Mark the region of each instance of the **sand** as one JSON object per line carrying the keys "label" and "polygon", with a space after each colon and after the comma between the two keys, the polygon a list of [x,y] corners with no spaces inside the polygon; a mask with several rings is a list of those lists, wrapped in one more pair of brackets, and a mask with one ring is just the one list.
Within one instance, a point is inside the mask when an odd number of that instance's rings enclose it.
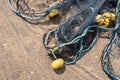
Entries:
{"label": "sand", "polygon": [[[47,54],[43,45],[42,39],[43,41],[43,35],[50,29],[57,26],[59,23],[60,22],[55,23],[55,20],[46,22],[42,24],[32,24],[25,21],[12,12],[8,6],[7,2],[6,0],[2,0],[1,2],[0,0],[0,80],[109,80],[109,79],[105,73],[103,72],[100,59],[102,55],[102,52],[108,40],[109,39],[103,38],[98,38],[98,39],[93,48],[88,52],[79,60],[74,64],[72,65],[65,65],[65,67],[57,70],[53,70],[51,67],[51,60]],[[39,2],[35,4],[37,4],[41,2],[40,0]]]}

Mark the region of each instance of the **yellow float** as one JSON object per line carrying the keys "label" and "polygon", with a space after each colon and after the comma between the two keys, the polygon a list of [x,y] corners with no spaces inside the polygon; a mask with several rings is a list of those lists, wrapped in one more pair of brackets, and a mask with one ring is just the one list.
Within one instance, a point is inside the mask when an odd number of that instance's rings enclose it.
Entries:
{"label": "yellow float", "polygon": [[97,24],[100,25],[107,27],[110,23],[110,20],[102,15],[97,15],[95,19]]}
{"label": "yellow float", "polygon": [[102,14],[102,15],[110,20],[115,20],[115,14],[110,12],[106,12]]}
{"label": "yellow float", "polygon": [[48,51],[51,52],[53,51],[53,49],[56,45],[56,43],[52,43],[54,44],[50,44],[48,47]]}
{"label": "yellow float", "polygon": [[61,59],[56,59],[56,60],[52,62],[51,66],[53,69],[57,69],[63,67],[64,63],[64,60],[60,58]]}
{"label": "yellow float", "polygon": [[104,23],[104,19],[103,16],[98,14],[95,18],[95,20],[98,25],[102,25]]}
{"label": "yellow float", "polygon": [[52,49],[56,46],[56,44],[53,44],[49,45],[49,48]]}
{"label": "yellow float", "polygon": [[78,31],[79,30],[79,26],[76,26],[75,29],[75,31]]}
{"label": "yellow float", "polygon": [[47,15],[51,18],[54,17],[59,14],[59,11],[56,9],[55,9],[51,10],[51,12]]}

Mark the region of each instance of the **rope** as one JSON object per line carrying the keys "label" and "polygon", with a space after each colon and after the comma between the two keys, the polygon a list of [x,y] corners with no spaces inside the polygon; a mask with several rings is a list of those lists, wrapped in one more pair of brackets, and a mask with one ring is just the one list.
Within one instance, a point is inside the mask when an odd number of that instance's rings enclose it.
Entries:
{"label": "rope", "polygon": [[[94,10],[93,4],[97,3],[96,2],[96,0],[91,1],[86,7],[85,7],[81,9],[81,8],[77,10],[74,14],[67,18],[63,21],[62,21],[58,27],[53,29],[47,32],[46,36],[43,41],[45,47],[49,55],[54,55],[52,56],[56,59],[58,58],[57,55],[62,55],[66,52],[65,51],[64,49],[68,46],[72,46],[75,51],[77,48],[77,52],[76,50],[72,55],[73,55],[75,56],[71,59],[64,59],[65,63],[66,64],[70,64],[74,63],[81,58],[83,54],[90,50],[94,45],[99,34],[99,30],[108,31],[113,31],[113,33],[108,42],[108,43],[104,49],[103,54],[101,59],[102,63],[103,69],[105,72],[111,79],[116,80],[120,80],[120,78],[113,73],[108,69],[108,65],[107,64],[111,65],[111,62],[110,64],[110,60],[108,64],[105,60],[108,55],[109,55],[108,52],[109,50],[110,52],[110,48],[115,39],[116,39],[117,35],[120,35],[120,30],[119,26],[120,27],[119,23],[120,21],[119,16],[119,12],[120,0],[118,0],[117,6],[116,9],[116,13],[115,11],[116,15],[115,26],[114,28],[109,28],[101,26],[96,25],[92,25],[90,26],[88,25],[92,23],[91,22],[85,26],[85,24],[82,26],[79,24],[76,25],[80,25],[80,27],[77,33],[75,34],[70,33],[69,30],[70,32],[69,28],[74,29],[72,28],[71,28],[69,24],[73,22],[75,27],[76,23],[74,22],[78,22],[79,23],[79,20],[75,18],[83,13],[81,12],[83,12],[90,9],[91,10],[92,10],[94,14],[91,18],[92,18],[97,15],[96,14],[99,12],[95,12],[100,10],[101,6],[104,2],[104,0],[103,0],[99,2],[97,2],[101,5],[96,4],[99,6],[95,9]],[[84,38],[87,34],[89,32],[92,31],[94,34],[92,41],[88,47],[86,48],[84,48]],[[51,35],[52,35],[52,36],[55,40],[56,45],[54,47],[51,53],[48,49],[49,49],[49,43],[48,41]],[[70,39],[66,38],[69,36],[64,33],[65,32],[67,32],[68,31],[72,38]],[[55,52],[60,49],[63,48],[62,52]],[[79,49],[76,47],[74,47],[76,44],[79,45]],[[111,70],[113,70],[114,71],[112,67],[113,66],[111,66]],[[88,17],[87,17],[89,20],[90,22],[90,18]],[[88,21],[87,19],[86,21]],[[92,19],[91,21],[93,21]],[[67,54],[69,54],[68,52]],[[72,50],[71,51],[72,53]]]}
{"label": "rope", "polygon": [[[116,16],[117,14],[116,21],[116,31],[113,32],[112,36],[111,36],[109,41],[108,42],[108,43],[104,49],[102,59],[101,58],[103,69],[105,72],[111,79],[116,80],[120,80],[120,76],[119,78],[117,75],[110,71],[107,65],[107,62],[105,60],[109,54],[108,51],[110,51],[111,46],[112,44],[115,40],[117,36],[118,35],[119,35],[120,30],[120,26],[119,22],[120,24],[119,10],[120,4],[120,0],[118,0],[117,6],[116,9]],[[111,63],[108,64],[111,65]],[[113,69],[113,71],[114,71],[114,70]]]}
{"label": "rope", "polygon": [[[10,1],[12,0],[7,0],[10,8],[16,14],[24,19],[31,20],[41,20],[45,18],[52,10],[56,9],[62,11],[68,9],[75,3],[78,9],[70,16],[65,19],[61,22],[57,28],[54,28],[50,30],[44,35],[43,39],[43,43],[46,50],[48,54],[49,55],[53,56],[55,59],[59,58],[58,55],[61,57],[67,56],[64,58],[65,64],[72,64],[76,62],[78,60],[87,52],[93,47],[97,39],[99,34],[99,30],[108,31],[113,31],[112,35],[109,40],[107,45],[106,46],[103,51],[103,54],[101,58],[102,66],[104,71],[111,79],[116,80],[120,80],[120,78],[115,74],[110,60],[106,61],[106,60],[110,54],[110,50],[113,43],[119,35],[120,38],[120,17],[119,12],[120,4],[120,0],[79,0],[59,0],[51,4],[49,4],[48,0],[44,0],[46,5],[49,6],[48,9],[47,9],[43,11],[38,11],[31,9],[29,5],[27,0],[14,0],[14,2]],[[108,17],[103,16],[98,19],[97,21],[101,19],[103,19],[103,22],[98,25],[95,22],[95,18],[97,14],[101,14],[108,11],[109,12],[115,13],[116,18],[114,22],[115,23],[115,27],[111,28],[107,28],[107,26],[109,25],[108,22],[105,28],[103,25]],[[87,38],[86,40],[88,34],[90,34],[92,35],[91,39],[92,38],[89,42]],[[53,38],[54,40],[54,46],[51,46],[50,43],[52,40]],[[110,9],[111,8],[115,8],[115,12]],[[112,15],[111,13],[109,19],[112,19]],[[104,4],[108,1],[108,5],[106,5]],[[79,3],[83,4],[81,7],[79,4]],[[13,2],[15,5],[15,7],[13,7]],[[105,7],[107,8],[103,9],[101,9]],[[28,13],[25,12],[28,11]],[[87,46],[85,45],[88,44]]]}
{"label": "rope", "polygon": [[[61,11],[66,9],[71,8],[69,7],[73,4],[71,3],[75,0],[68,0],[60,2],[62,1],[60,0],[57,1],[59,2],[55,2],[50,6],[49,6],[47,10],[42,11],[38,11],[30,9],[30,5],[29,7],[27,0],[16,0],[14,1],[15,5],[17,8],[17,9],[14,8],[11,0],[7,0],[8,2],[8,4],[11,10],[19,16],[25,19],[32,20],[41,20],[45,18],[52,10],[57,9]],[[27,7],[28,11],[29,12],[33,12],[31,14],[27,15],[25,15],[25,13],[23,9],[23,5],[20,4],[21,1],[24,5],[25,6]],[[39,15],[37,17],[33,15]],[[46,0],[45,1],[46,3]]]}

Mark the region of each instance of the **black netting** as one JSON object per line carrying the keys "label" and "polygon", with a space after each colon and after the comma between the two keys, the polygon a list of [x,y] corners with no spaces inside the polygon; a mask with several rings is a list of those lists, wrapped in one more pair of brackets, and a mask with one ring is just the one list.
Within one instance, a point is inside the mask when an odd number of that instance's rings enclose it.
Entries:
{"label": "black netting", "polygon": [[[82,32],[85,28],[87,26],[93,23],[95,18],[95,16],[98,12],[102,6],[105,1],[106,0],[91,0],[91,1],[89,0],[89,6],[87,2],[87,5],[84,5],[84,8],[81,8],[76,11],[73,15],[67,18],[63,21],[64,22],[60,24],[57,31],[58,31],[57,33],[58,37],[58,41],[61,42],[68,42],[70,41],[82,33]],[[78,29],[76,32],[75,28],[78,27]]]}

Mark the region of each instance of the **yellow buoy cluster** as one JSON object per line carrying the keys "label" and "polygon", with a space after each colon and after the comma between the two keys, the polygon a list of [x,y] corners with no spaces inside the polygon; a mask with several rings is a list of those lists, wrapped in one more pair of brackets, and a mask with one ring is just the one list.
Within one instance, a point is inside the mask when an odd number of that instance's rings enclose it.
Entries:
{"label": "yellow buoy cluster", "polygon": [[55,9],[51,10],[51,12],[47,15],[51,18],[54,17],[59,14],[59,13],[58,9]]}
{"label": "yellow buoy cluster", "polygon": [[64,63],[64,60],[60,58],[58,59],[56,59],[56,60],[52,62],[51,66],[53,69],[57,69],[63,67]]}
{"label": "yellow buoy cluster", "polygon": [[115,14],[110,12],[106,12],[102,14],[98,14],[95,19],[96,23],[99,25],[105,26],[105,27],[109,26],[110,22],[110,21],[114,21],[116,16],[115,15]]}
{"label": "yellow buoy cluster", "polygon": [[115,14],[114,13],[106,12],[102,14],[104,15],[102,16],[104,16],[110,20],[115,20]]}

